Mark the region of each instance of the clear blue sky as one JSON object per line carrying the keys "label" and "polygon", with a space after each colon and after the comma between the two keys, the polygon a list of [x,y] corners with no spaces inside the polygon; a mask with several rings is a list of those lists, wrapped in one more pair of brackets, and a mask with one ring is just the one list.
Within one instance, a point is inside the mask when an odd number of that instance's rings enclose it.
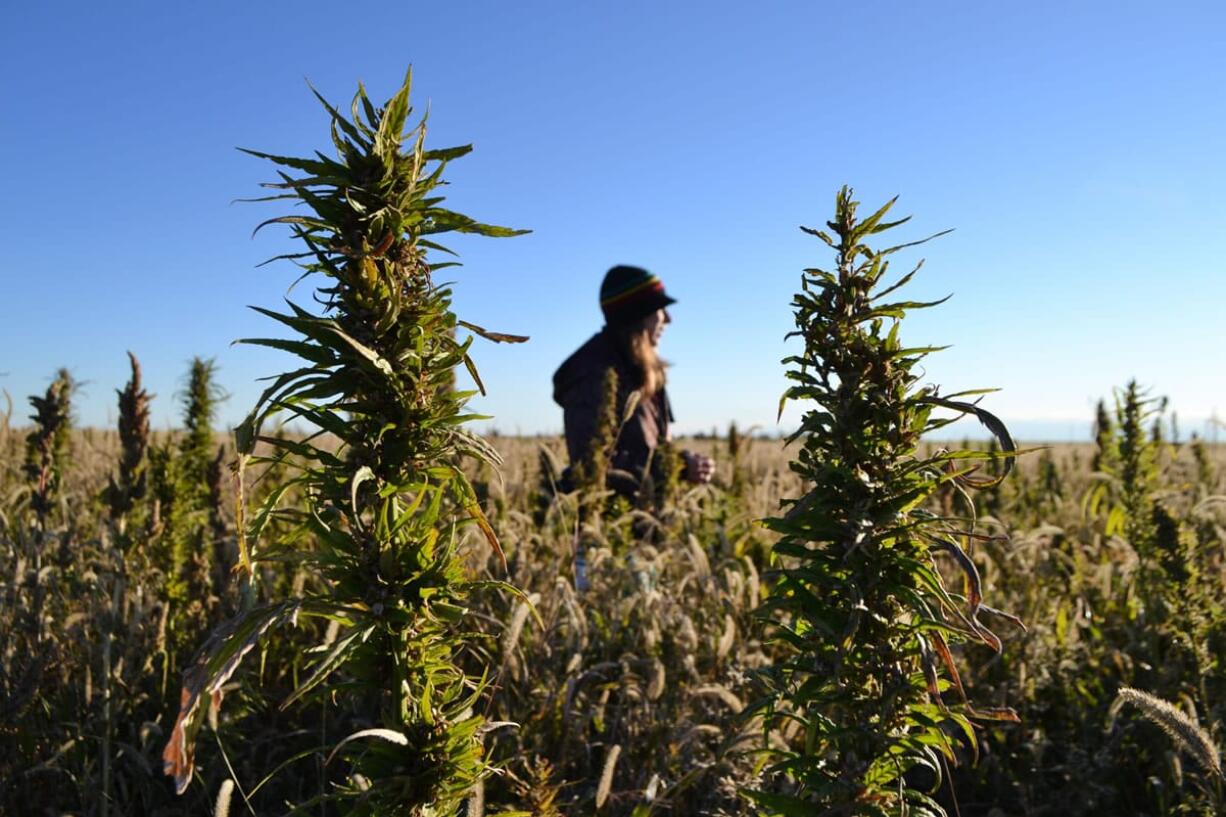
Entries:
{"label": "clear blue sky", "polygon": [[904,239],[953,226],[957,232],[924,248],[927,263],[911,294],[955,298],[903,327],[907,340],[955,344],[929,361],[927,379],[954,388],[1001,386],[987,405],[1037,435],[1084,432],[1094,400],[1133,376],[1169,397],[1187,424],[1226,406],[1222,359],[1226,345],[1226,209],[1225,10],[1221,3],[653,3],[611,3],[25,3],[8,6],[0,30],[0,131],[3,316],[0,326],[0,386],[15,399],[17,422],[60,365],[87,383],[77,414],[84,425],[109,423],[131,348],[144,364],[159,427],[175,422],[174,398],[191,355],[215,356],[230,397],[222,420],[240,419],[259,393],[255,378],[284,370],[279,355],[229,342],[277,330],[245,305],[277,306],[296,273],[290,265],[254,266],[290,246],[274,229],[250,238],[253,225],[279,212],[274,205],[230,204],[271,177],[271,167],[234,149],[238,145],[289,155],[328,147],[327,122],[303,81],[346,103],[359,79],[383,100],[413,64],[417,109],[430,105],[433,145],[473,142],[475,153],[451,166],[451,204],[475,217],[535,231],[522,239],[456,241],[466,265],[455,272],[460,317],[495,329],[532,335],[525,347],[480,347],[476,356],[492,396],[473,405],[506,431],[552,431],[562,424],[548,390],[553,368],[600,324],[595,290],[611,263],[637,263],[658,272],[679,302],[663,342],[679,429],[693,431],[737,421],[773,428],[793,292],[801,269],[828,261],[822,245],[796,228],[827,219],[839,184],[852,183],[866,207],[900,193],[899,211],[916,215]]}

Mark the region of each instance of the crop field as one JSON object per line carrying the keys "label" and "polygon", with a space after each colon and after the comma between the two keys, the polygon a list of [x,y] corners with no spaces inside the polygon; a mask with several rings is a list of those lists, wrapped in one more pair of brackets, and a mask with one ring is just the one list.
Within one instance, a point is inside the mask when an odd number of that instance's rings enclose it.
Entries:
{"label": "crop field", "polygon": [[[290,230],[317,301],[265,313],[271,337],[245,341],[284,350],[292,360],[237,429],[217,429],[218,376],[210,360],[193,360],[178,405],[178,431],[153,432],[136,349],[129,383],[116,383],[117,429],[74,427],[74,382],[66,370],[0,419],[0,815],[753,815],[1215,815],[1226,809],[1219,749],[1226,717],[1226,450],[1202,439],[1181,437],[1163,401],[1133,382],[1102,398],[1092,441],[1048,446],[1017,441],[991,412],[990,392],[947,393],[921,381],[922,359],[940,349],[906,347],[908,312],[941,306],[905,300],[916,262],[913,235],[890,245],[890,204],[860,212],[849,189],[839,190],[830,222],[811,229],[815,268],[796,272],[795,354],[783,361],[802,420],[787,441],[736,429],[660,446],[661,471],[632,501],[604,487],[625,406],[605,405],[591,454],[566,484],[563,440],[480,435],[454,375],[462,367],[480,387],[480,345],[526,341],[464,322],[432,275],[448,265],[439,241],[453,231],[510,239],[519,232],[443,209],[442,172],[468,149],[433,147],[411,113],[408,82],[380,107],[358,92],[351,110],[328,107],[336,158],[265,155],[277,171],[271,194],[304,205],[269,225]],[[712,454],[717,472],[709,485],[681,480],[680,449]],[[941,428],[960,416],[979,421],[984,441],[937,442]]]}

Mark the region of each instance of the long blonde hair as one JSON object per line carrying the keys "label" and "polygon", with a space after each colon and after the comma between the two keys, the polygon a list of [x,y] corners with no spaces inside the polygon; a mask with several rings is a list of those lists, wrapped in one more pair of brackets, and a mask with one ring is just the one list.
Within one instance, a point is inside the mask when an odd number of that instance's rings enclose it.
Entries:
{"label": "long blonde hair", "polygon": [[668,364],[659,358],[645,320],[636,323],[611,325],[610,328],[619,350],[628,361],[638,381],[634,386],[640,390],[642,399],[650,399],[665,386],[666,378],[665,371]]}

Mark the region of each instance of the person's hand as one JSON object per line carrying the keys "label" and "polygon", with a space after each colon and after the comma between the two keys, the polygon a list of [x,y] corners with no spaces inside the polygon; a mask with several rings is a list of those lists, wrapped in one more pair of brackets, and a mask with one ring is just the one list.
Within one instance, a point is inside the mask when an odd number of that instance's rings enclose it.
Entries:
{"label": "person's hand", "polygon": [[710,482],[714,474],[715,466],[712,458],[704,455],[684,450],[683,455],[686,464],[685,475],[686,480],[692,483],[704,484]]}

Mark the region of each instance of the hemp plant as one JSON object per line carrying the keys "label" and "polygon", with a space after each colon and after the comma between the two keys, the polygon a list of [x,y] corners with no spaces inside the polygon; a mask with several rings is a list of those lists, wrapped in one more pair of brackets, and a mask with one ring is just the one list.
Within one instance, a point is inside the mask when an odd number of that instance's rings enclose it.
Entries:
{"label": "hemp plant", "polygon": [[215,453],[215,440],[212,426],[215,421],[219,403],[227,397],[216,381],[216,365],[214,360],[195,357],[190,362],[186,391],[181,395],[184,423],[184,435],[180,442],[180,470],[185,485],[191,493],[193,506],[203,506],[202,496],[207,493],[209,468]]}
{"label": "hemp plant", "polygon": [[1091,470],[1098,473],[1111,466],[1114,462],[1117,454],[1114,427],[1111,417],[1104,402],[1101,398],[1096,404],[1096,418],[1094,424],[1095,452],[1092,459]]}
{"label": "hemp plant", "polygon": [[[790,734],[798,722],[801,735],[789,744],[773,734],[766,771],[780,786],[747,794],[767,813],[848,815],[943,815],[942,807],[919,784],[939,785],[946,764],[957,760],[952,736],[960,734],[975,748],[973,718],[1016,718],[1009,710],[974,710],[966,700],[950,648],[953,641],[979,642],[999,652],[1002,641],[978,619],[981,614],[1003,615],[982,604],[979,575],[966,549],[976,535],[972,519],[940,517],[925,508],[944,484],[962,489],[992,487],[1010,471],[1017,448],[1000,420],[964,398],[987,390],[941,396],[936,387],[920,385],[920,362],[939,347],[905,348],[899,337],[900,322],[909,311],[942,303],[884,300],[913,278],[920,265],[890,285],[885,284],[891,254],[929,239],[874,250],[866,240],[907,221],[884,221],[893,201],[860,220],[850,188],[837,194],[835,216],[826,230],[801,228],[836,251],[834,270],[806,269],[793,303],[796,330],[804,351],[784,359],[792,385],[781,400],[803,400],[809,405],[790,441],[801,445],[790,466],[809,489],[784,514],[765,523],[783,536],[772,549],[776,583],[761,611],[785,655],[762,674],[766,693],[755,708],[769,733]],[[999,440],[1001,452],[938,449],[930,455],[919,454],[921,436],[967,414],[977,417]],[[936,557],[949,557],[965,578],[963,593],[949,588]],[[974,475],[992,457],[1004,464],[998,476]],[[937,408],[954,411],[954,418],[933,416]],[[959,700],[946,702],[943,692],[953,688]]]}
{"label": "hemp plant", "polygon": [[30,484],[30,506],[36,517],[40,531],[45,530],[47,517],[55,506],[64,472],[68,464],[71,451],[71,400],[77,385],[66,369],[60,369],[44,395],[28,398],[35,411],[30,417],[33,427],[27,437],[24,470]]}
{"label": "hemp plant", "polygon": [[1145,425],[1152,420],[1157,427],[1165,401],[1161,398],[1152,398],[1132,379],[1117,397],[1117,414],[1119,430],[1117,475],[1120,489],[1120,507],[1124,513],[1123,532],[1139,551],[1143,560],[1150,555],[1147,551],[1148,542],[1153,533],[1151,518],[1152,496],[1158,477],[1158,450],[1160,441],[1146,436]]}
{"label": "hemp plant", "polygon": [[1164,403],[1161,398],[1153,398],[1134,379],[1115,394],[1115,421],[1107,425],[1099,421],[1099,450],[1110,452],[1110,456],[1103,455],[1097,465],[1096,479],[1083,498],[1083,511],[1089,519],[1105,515],[1104,532],[1108,535],[1123,535],[1136,550],[1143,563],[1153,555],[1151,546],[1154,533],[1152,516],[1153,494],[1160,475],[1158,457],[1160,446],[1146,431],[1146,425],[1160,420]]}
{"label": "hemp plant", "polygon": [[173,648],[169,657],[185,654],[189,645],[206,626],[210,609],[215,603],[212,565],[215,560],[213,539],[215,532],[211,524],[209,475],[216,447],[213,429],[219,403],[226,395],[216,382],[216,366],[213,360],[194,357],[189,364],[185,390],[180,397],[184,431],[176,447],[169,443],[153,457],[154,492],[160,500],[160,513],[164,519],[154,549],[153,559],[164,575],[164,595],[170,607],[167,629]]}
{"label": "hemp plant", "polygon": [[597,410],[595,427],[587,451],[582,459],[574,467],[573,481],[581,497],[581,516],[588,516],[592,506],[599,506],[604,500],[610,465],[616,446],[621,426],[618,421],[619,377],[616,368],[610,367],[604,373],[602,384],[602,400]]}
{"label": "hemp plant", "polygon": [[[27,557],[34,570],[33,595],[26,613],[27,631],[35,634],[35,643],[43,642],[44,634],[43,609],[47,594],[43,568],[47,553],[49,517],[58,504],[63,477],[71,458],[72,400],[77,384],[67,369],[60,369],[43,396],[33,395],[28,398],[35,412],[29,416],[33,426],[26,439],[26,454],[23,469],[29,484],[29,506],[34,515],[33,536],[29,537]],[[65,556],[63,544],[66,538],[61,542],[60,557]]]}
{"label": "hemp plant", "polygon": [[135,355],[128,352],[132,376],[123,390],[117,390],[119,415],[118,430],[121,447],[117,473],[110,476],[104,494],[110,515],[121,535],[126,531],[128,516],[145,496],[148,485],[148,468],[147,455],[150,431],[150,394],[142,387],[141,368]]}
{"label": "hemp plant", "polygon": [[[474,392],[452,388],[453,369],[463,364],[483,389],[468,351],[474,336],[457,337],[457,326],[495,341],[521,341],[527,338],[490,332],[457,318],[451,308],[451,290],[433,277],[454,262],[432,260],[431,253],[449,253],[434,238],[445,231],[507,237],[521,232],[484,224],[442,207],[439,189],[447,164],[472,148],[425,149],[425,116],[408,133],[410,74],[401,87],[383,107],[375,107],[360,84],[348,118],[315,92],[329,114],[336,157],[293,158],[246,151],[301,175],[281,170],[273,197],[305,205],[308,211],[263,222],[287,225],[306,249],[286,256],[323,281],[315,293],[322,315],[290,302],[288,313],[255,308],[297,333],[293,339],[251,339],[243,341],[287,351],[303,359],[298,367],[276,377],[235,434],[240,457],[255,463],[292,457],[299,472],[270,494],[248,523],[240,521],[239,574],[245,586],[244,612],[214,633],[196,665],[186,673],[180,714],[164,754],[165,767],[182,792],[192,777],[194,739],[204,717],[203,697],[218,705],[221,689],[242,658],[276,624],[312,617],[332,623],[282,707],[312,699],[314,708],[363,727],[320,751],[329,780],[321,782],[317,801],[346,801],[345,814],[450,815],[488,770],[480,742],[487,725],[475,707],[485,679],[470,677],[457,661],[466,646],[464,597],[474,586],[457,552],[463,530],[475,527],[500,558],[501,548],[460,466],[468,457],[499,465],[497,452],[462,425],[478,417],[462,409]],[[296,595],[257,605],[254,583],[260,563],[294,562],[307,576]],[[287,414],[315,429],[308,437],[263,433],[264,423],[276,414]],[[269,543],[260,538],[274,518],[286,523],[287,535]],[[294,487],[305,497],[305,508],[281,507],[280,499]]]}

